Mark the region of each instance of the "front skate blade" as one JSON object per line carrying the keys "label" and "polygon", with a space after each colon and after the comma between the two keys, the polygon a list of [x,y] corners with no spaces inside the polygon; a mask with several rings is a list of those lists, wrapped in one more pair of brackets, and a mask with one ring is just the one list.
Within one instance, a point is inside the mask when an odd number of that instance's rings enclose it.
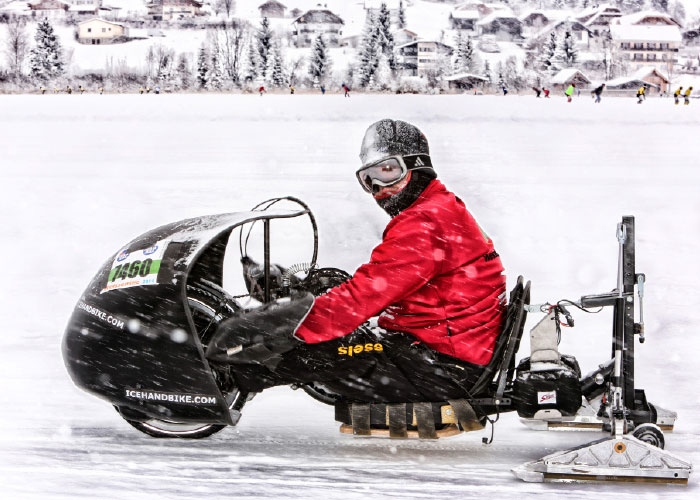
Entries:
{"label": "front skate blade", "polygon": [[[521,423],[530,429],[539,431],[554,430],[597,431],[603,430],[604,426],[604,420],[598,417],[598,410],[600,406],[600,396],[590,402],[583,398],[582,405],[574,416],[568,417],[562,417],[560,413],[556,410],[542,410],[536,414],[535,418],[520,418]],[[656,420],[652,422],[665,432],[672,432],[674,428],[677,417],[677,413],[653,404],[654,411],[656,415]]]}
{"label": "front skate blade", "polygon": [[668,452],[626,434],[621,438],[606,438],[589,444],[548,455],[539,460],[527,463],[512,469],[515,476],[527,482],[573,482],[610,481],[659,483],[687,485],[692,468],[691,464]]}

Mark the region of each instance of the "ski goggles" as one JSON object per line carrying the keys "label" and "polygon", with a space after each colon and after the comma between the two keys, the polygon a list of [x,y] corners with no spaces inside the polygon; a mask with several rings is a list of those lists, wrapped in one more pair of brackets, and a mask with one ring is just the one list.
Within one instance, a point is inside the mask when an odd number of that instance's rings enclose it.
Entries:
{"label": "ski goggles", "polygon": [[363,167],[356,172],[357,179],[364,190],[372,194],[374,186],[385,187],[391,186],[403,180],[407,175],[409,170],[426,169],[432,169],[429,155],[419,154],[414,155],[396,156],[388,157],[371,164]]}

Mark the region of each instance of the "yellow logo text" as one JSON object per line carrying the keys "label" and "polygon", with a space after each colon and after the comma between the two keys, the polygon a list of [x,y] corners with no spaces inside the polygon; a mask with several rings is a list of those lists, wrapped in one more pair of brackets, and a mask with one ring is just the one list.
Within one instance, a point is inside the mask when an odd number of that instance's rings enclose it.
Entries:
{"label": "yellow logo text", "polygon": [[338,355],[344,355],[351,356],[359,354],[363,352],[367,352],[376,351],[380,352],[383,351],[383,346],[379,343],[369,343],[365,344],[359,344],[352,346],[346,346],[338,347]]}

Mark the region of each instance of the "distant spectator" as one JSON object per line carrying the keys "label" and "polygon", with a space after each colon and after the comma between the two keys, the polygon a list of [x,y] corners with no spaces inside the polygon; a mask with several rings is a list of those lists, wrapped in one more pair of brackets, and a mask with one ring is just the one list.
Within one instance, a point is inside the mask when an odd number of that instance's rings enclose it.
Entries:
{"label": "distant spectator", "polygon": [[674,93],[674,97],[675,105],[678,105],[679,103],[679,98],[682,92],[683,88],[681,85]]}
{"label": "distant spectator", "polygon": [[575,83],[571,83],[567,89],[566,88],[565,94],[567,97],[567,102],[572,102],[572,97],[574,90],[576,86]]}
{"label": "distant spectator", "polygon": [[595,103],[600,103],[601,99],[601,95],[605,87],[605,83],[603,83],[591,92],[593,96],[594,95],[595,99]]}
{"label": "distant spectator", "polygon": [[646,84],[640,87],[636,95],[638,99],[638,104],[640,104],[645,100],[646,88]]}

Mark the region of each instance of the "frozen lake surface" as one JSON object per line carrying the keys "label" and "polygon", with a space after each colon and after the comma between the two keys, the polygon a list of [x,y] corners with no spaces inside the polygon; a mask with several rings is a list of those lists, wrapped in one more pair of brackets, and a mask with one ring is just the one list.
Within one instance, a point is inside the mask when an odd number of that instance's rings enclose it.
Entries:
{"label": "frozen lake surface", "polygon": [[[63,365],[59,346],[66,323],[83,289],[103,262],[126,242],[157,225],[199,215],[246,210],[261,201],[279,195],[295,195],[308,203],[318,218],[320,237],[319,264],[353,270],[368,258],[388,219],[354,180],[361,138],[367,125],[386,116],[414,122],[427,135],[438,176],[459,195],[496,243],[512,288],[519,273],[532,281],[533,304],[607,291],[615,287],[617,248],[615,225],[623,214],[637,216],[637,272],[647,273],[645,312],[647,343],[637,347],[637,386],[645,388],[650,401],[680,413],[675,432],[667,435],[667,449],[700,466],[699,332],[700,169],[700,103],[676,107],[667,99],[652,99],[638,106],[633,99],[605,99],[597,106],[584,95],[569,105],[561,98],[445,96],[281,95],[88,95],[4,96],[0,96],[0,220],[4,285],[1,298],[4,333],[0,338],[0,490],[5,498],[419,498],[548,497],[587,498],[695,498],[700,495],[695,476],[687,488],[643,485],[545,485],[520,483],[509,470],[518,464],[600,437],[597,433],[540,433],[524,428],[513,413],[500,417],[492,446],[480,444],[487,430],[433,442],[356,439],[339,434],[332,409],[285,387],[262,393],[246,406],[240,424],[203,441],[157,440],[141,434],[122,421],[110,405],[74,387]],[[575,314],[577,327],[565,333],[560,350],[575,355],[586,372],[608,358],[611,316]],[[287,265],[310,259],[312,234],[304,222],[274,225],[272,260]],[[225,279],[230,292],[241,292],[236,248],[232,248]],[[526,332],[539,318],[529,315]],[[525,340],[519,358],[530,354]]]}

